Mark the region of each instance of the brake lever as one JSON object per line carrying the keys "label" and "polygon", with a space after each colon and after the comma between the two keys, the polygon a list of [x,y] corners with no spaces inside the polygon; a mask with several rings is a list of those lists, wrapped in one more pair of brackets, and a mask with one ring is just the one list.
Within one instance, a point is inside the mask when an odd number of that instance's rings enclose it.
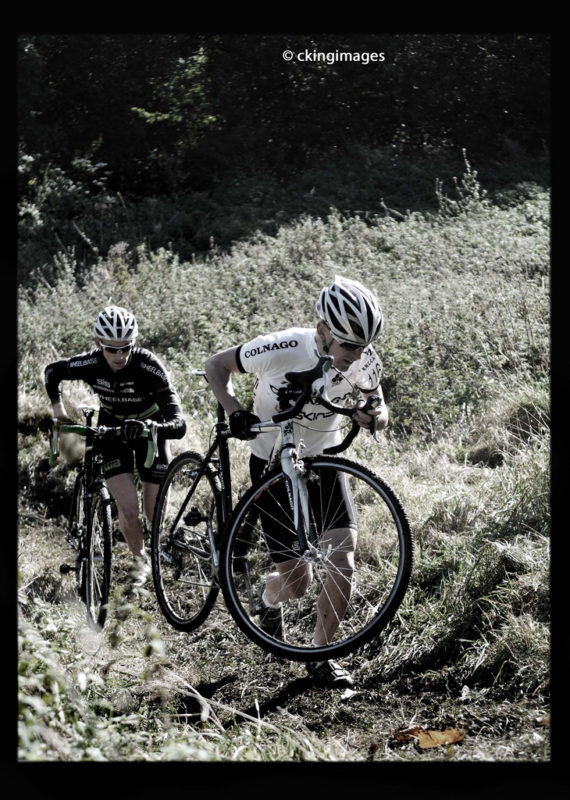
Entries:
{"label": "brake lever", "polygon": [[[356,410],[363,413],[367,413],[372,410],[373,410],[381,405],[383,401],[379,395],[370,395],[363,406]],[[371,434],[375,441],[378,441],[376,434],[376,422],[373,416],[368,428]]]}

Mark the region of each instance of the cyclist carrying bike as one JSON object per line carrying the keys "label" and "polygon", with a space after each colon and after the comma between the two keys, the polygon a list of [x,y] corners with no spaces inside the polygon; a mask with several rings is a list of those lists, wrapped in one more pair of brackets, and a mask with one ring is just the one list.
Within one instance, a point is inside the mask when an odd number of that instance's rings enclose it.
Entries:
{"label": "cyclist carrying bike", "polygon": [[[229,416],[231,433],[238,438],[249,440],[251,480],[258,478],[268,464],[277,435],[269,432],[256,436],[251,434],[250,425],[272,416],[277,410],[278,393],[287,383],[285,373],[310,369],[321,354],[332,356],[335,375],[330,384],[331,400],[340,405],[358,390],[364,404],[366,397],[373,394],[383,397],[380,383],[382,364],[371,344],[381,334],[382,313],[375,295],[359,282],[337,276],[331,286],[323,288],[316,304],[318,320],[315,328],[295,327],[255,338],[249,342],[219,352],[209,358],[205,366],[207,378],[214,394]],[[310,579],[305,564],[290,550],[288,554],[274,556],[276,570],[269,574],[260,589],[260,625],[270,633],[280,632],[282,627],[282,604],[305,593]],[[295,442],[303,441],[303,456],[319,455],[342,440],[340,418],[336,413],[326,410],[316,401],[309,400],[294,423]],[[349,585],[354,563],[354,550],[357,535],[350,496],[342,496],[341,501],[346,509],[342,526],[326,532],[327,541],[331,546],[331,564],[345,576]],[[338,581],[332,577],[321,594],[317,624],[313,636],[313,645],[322,646],[330,641],[347,607],[349,598],[338,587]],[[321,683],[335,686],[352,684],[351,676],[335,661],[307,663],[308,674]],[[244,408],[234,394],[232,373],[253,373],[255,377],[253,413]],[[388,424],[388,410],[383,402],[367,414],[358,412],[354,418],[363,428],[381,430]]]}
{"label": "cyclist carrying bike", "polygon": [[[135,462],[142,482],[143,511],[147,520],[151,521],[160,482],[171,458],[168,440],[182,438],[186,430],[179,399],[162,363],[152,352],[136,345],[138,326],[133,314],[120,306],[107,306],[99,313],[94,324],[95,349],[50,363],[45,369],[44,377],[46,389],[53,408],[53,417],[62,422],[70,422],[63,403],[62,382],[69,380],[83,380],[100,398],[98,425],[123,428],[121,439],[103,441],[99,445],[103,458],[103,472],[107,486],[117,505],[120,529],[134,558],[134,581],[141,586],[151,570],[145,550],[143,528],[139,514],[138,497],[133,474]],[[158,452],[152,467],[144,468],[148,441],[140,436],[151,419],[157,423]]]}

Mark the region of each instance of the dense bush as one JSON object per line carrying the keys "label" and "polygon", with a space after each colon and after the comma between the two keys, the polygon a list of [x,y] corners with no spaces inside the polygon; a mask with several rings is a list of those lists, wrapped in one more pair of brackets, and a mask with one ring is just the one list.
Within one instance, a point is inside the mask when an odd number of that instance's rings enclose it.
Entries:
{"label": "dense bush", "polygon": [[50,358],[90,347],[92,321],[102,303],[112,302],[132,308],[139,319],[143,342],[168,360],[185,403],[192,407],[193,386],[188,377],[188,366],[200,366],[212,351],[238,343],[261,331],[314,322],[317,289],[339,273],[351,275],[376,289],[385,313],[385,332],[380,345],[384,363],[384,387],[391,410],[393,429],[430,438],[458,419],[468,420],[494,392],[496,387],[526,380],[546,383],[549,363],[548,194],[543,191],[515,206],[500,207],[487,201],[467,162],[460,194],[439,192],[440,210],[429,213],[410,212],[401,219],[389,213],[351,217],[332,209],[326,218],[307,216],[280,227],[274,236],[260,232],[225,251],[214,247],[209,254],[186,262],[167,249],[152,251],[120,242],[95,261],[90,272],[77,275],[76,262],[67,254],[60,254],[54,263],[55,278],[49,283],[38,273],[35,286],[20,289],[20,381],[25,392],[38,388],[41,368]]}
{"label": "dense bush", "polygon": [[[18,263],[20,282],[32,286],[40,271],[43,279],[53,282],[56,272],[54,261],[63,253],[80,279],[98,259],[108,258],[121,242],[127,244],[131,266],[135,260],[138,246],[150,252],[162,249],[174,252],[183,262],[208,253],[215,247],[226,251],[236,242],[259,233],[271,236],[303,215],[316,219],[327,219],[332,207],[345,216],[357,216],[366,222],[389,213],[400,221],[413,211],[454,213],[457,192],[454,177],[462,174],[466,166],[458,150],[437,155],[406,157],[387,148],[372,148],[353,145],[328,157],[316,158],[310,168],[283,179],[251,166],[229,173],[209,191],[188,190],[167,195],[125,196],[109,188],[107,166],[90,158],[79,159],[67,170],[49,164],[39,177],[34,177],[34,161],[23,157],[19,169],[29,185],[20,202]],[[537,191],[548,185],[547,161],[521,158],[482,164],[479,177],[493,203],[506,208],[533,199]],[[447,204],[441,200],[451,195],[454,199]]]}

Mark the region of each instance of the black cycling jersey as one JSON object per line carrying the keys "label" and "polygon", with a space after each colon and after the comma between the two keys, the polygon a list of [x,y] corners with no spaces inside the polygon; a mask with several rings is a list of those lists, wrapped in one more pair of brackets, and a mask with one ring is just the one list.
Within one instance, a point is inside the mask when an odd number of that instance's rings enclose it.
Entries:
{"label": "black cycling jersey", "polygon": [[135,346],[125,367],[115,373],[109,366],[101,350],[97,348],[71,357],[53,362],[46,367],[44,376],[47,393],[52,403],[62,400],[62,382],[66,380],[83,380],[99,396],[101,412],[99,422],[103,416],[106,424],[113,425],[112,420],[122,421],[127,418],[152,419],[160,422],[160,434],[165,438],[182,438],[186,430],[179,399],[160,360],[148,350]]}

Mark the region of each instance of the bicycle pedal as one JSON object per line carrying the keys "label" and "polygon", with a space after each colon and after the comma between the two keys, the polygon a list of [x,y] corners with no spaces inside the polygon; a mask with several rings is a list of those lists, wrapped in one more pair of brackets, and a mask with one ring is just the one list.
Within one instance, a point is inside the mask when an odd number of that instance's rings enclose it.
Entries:
{"label": "bicycle pedal", "polygon": [[59,570],[61,575],[62,574],[66,574],[73,571],[73,572],[77,572],[77,568],[65,563],[61,564]]}
{"label": "bicycle pedal", "polygon": [[206,517],[197,510],[193,508],[183,518],[184,523],[190,527],[196,527],[200,523],[206,521]]}

